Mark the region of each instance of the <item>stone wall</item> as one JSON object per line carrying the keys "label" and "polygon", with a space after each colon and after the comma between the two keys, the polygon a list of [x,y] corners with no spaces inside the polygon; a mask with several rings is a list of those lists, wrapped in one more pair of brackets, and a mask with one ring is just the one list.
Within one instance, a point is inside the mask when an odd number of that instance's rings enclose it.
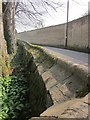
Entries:
{"label": "stone wall", "polygon": [[[87,86],[88,86],[88,82],[87,82],[89,78],[87,77],[87,73],[84,73],[84,71],[75,66],[71,64],[68,64],[68,62],[65,62],[64,59],[58,59],[54,56],[44,49],[35,45],[31,45],[30,48],[30,50],[32,54],[34,57],[35,64],[37,65],[37,68],[45,83],[47,90],[49,90],[50,93],[54,104],[41,114],[42,117],[38,118],[32,118],[31,120],[37,120],[41,119],[44,120],[50,119],[59,119],[63,120],[65,118],[73,118],[76,120],[75,118],[84,118],[88,117],[88,96],[89,90]],[[49,118],[51,115],[57,118],[53,118],[54,117]],[[45,116],[48,116],[48,119],[47,117]],[[83,112],[82,110],[83,107]]]}
{"label": "stone wall", "polygon": [[24,41],[26,41],[32,43],[46,45],[64,45],[65,41],[65,27],[64,29],[65,25],[63,23],[62,25],[49,27],[35,30],[31,31],[23,32],[17,35],[17,37]]}
{"label": "stone wall", "polygon": [[71,46],[83,47],[87,47],[88,45],[88,16],[84,16],[86,17],[83,17],[79,19],[73,21],[69,23],[69,27],[68,38],[68,45]]}
{"label": "stone wall", "polygon": [[30,117],[34,116],[38,116],[45,110],[49,107],[49,105],[51,106],[52,104],[48,104],[48,100],[51,103],[52,103],[52,98],[50,101],[48,98],[50,95],[48,91],[47,92],[45,84],[40,74],[39,73],[39,72],[35,63],[34,64],[34,59],[32,55],[29,50],[30,48],[30,46],[25,44],[22,42],[18,41],[17,45],[17,50],[16,54],[12,60],[11,63],[14,69],[13,70],[14,75],[16,75],[20,74],[20,76],[23,75],[25,79],[28,83],[27,91],[27,95],[26,97],[29,102],[30,108]]}
{"label": "stone wall", "polygon": [[[24,32],[19,33],[19,34],[16,36],[20,39],[24,41],[30,42],[31,43],[45,45],[56,46],[65,45],[65,32],[66,24],[62,24],[60,25],[59,25],[43,28],[35,30]],[[88,45],[88,16],[87,16],[80,18],[76,20],[69,22],[68,37],[68,43],[67,41],[68,46],[75,47],[82,47],[80,48],[87,47]]]}

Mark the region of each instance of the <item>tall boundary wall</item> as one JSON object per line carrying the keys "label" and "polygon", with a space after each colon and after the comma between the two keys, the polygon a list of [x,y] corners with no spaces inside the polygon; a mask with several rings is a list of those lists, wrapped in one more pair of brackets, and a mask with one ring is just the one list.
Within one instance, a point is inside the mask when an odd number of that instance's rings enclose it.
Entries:
{"label": "tall boundary wall", "polygon": [[[66,24],[59,24],[61,25],[52,26],[48,27],[35,30],[30,31],[22,32],[17,35],[17,38],[30,43],[45,45],[52,46],[58,46],[63,45],[64,47],[65,43],[65,39],[66,29]],[[67,45],[73,47],[86,48],[88,45],[88,16],[84,16],[84,17],[74,20],[70,22],[69,21],[68,28],[68,40]]]}

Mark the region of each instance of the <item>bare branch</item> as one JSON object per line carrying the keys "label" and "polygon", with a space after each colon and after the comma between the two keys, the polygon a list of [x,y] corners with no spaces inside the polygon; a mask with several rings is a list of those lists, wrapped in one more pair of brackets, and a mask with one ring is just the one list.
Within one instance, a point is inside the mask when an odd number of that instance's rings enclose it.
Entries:
{"label": "bare branch", "polygon": [[24,23],[25,20],[24,19],[28,19],[25,21],[28,21],[32,23],[32,21],[34,25],[35,23],[35,27],[37,23],[42,24],[43,24],[42,21],[43,21],[42,18],[43,15],[48,14],[51,16],[49,12],[49,8],[55,11],[56,12],[57,12],[57,8],[64,6],[63,5],[63,4],[59,2],[57,3],[50,0],[33,0],[35,1],[31,0],[27,0],[26,2],[22,2],[16,3],[15,9],[16,11],[16,15],[18,19],[20,19],[24,18],[22,21],[24,24],[25,22]]}

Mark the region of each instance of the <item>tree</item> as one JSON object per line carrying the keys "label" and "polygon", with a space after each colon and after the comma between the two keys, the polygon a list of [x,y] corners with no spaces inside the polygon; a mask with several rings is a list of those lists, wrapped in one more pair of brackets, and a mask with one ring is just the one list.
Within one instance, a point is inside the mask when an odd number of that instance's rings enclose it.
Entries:
{"label": "tree", "polygon": [[87,11],[81,16],[83,17],[88,15],[89,13],[89,11]]}
{"label": "tree", "polygon": [[3,2],[3,21],[4,25],[3,23],[4,29],[4,36],[7,43],[8,53],[11,54],[14,52],[15,46],[15,16],[16,14],[16,19],[19,24],[21,23],[25,25],[29,25],[34,24],[34,26],[38,27],[39,26],[43,26],[41,16],[46,13],[49,13],[48,8],[49,8],[55,11],[57,10],[57,7],[60,7],[64,4],[59,3],[61,2],[56,3],[50,0],[28,0],[25,2],[26,1],[22,2],[21,2],[17,0],[15,0],[13,3],[13,0],[8,0],[5,2]]}
{"label": "tree", "polygon": [[[1,64],[2,54],[2,47],[3,35],[2,22],[2,1],[0,1],[0,76],[2,76],[2,64],[1,66],[2,62]],[[1,106],[0,105],[0,107],[1,107]]]}
{"label": "tree", "polygon": [[[17,5],[16,10],[16,24],[22,24],[26,26],[31,26],[40,27],[38,26],[42,27],[43,25],[43,21],[42,16],[48,13],[49,15],[49,9],[51,9],[56,12],[58,7],[62,7],[63,3],[59,2],[54,2],[51,0],[27,0],[23,2],[19,2]],[[22,19],[23,18],[25,19]]]}
{"label": "tree", "polygon": [[14,51],[15,35],[15,18],[14,20],[15,13],[15,9],[14,2],[3,2],[3,20],[4,32],[4,36],[7,43],[7,50],[9,54],[12,54]]}
{"label": "tree", "polygon": [[8,75],[9,73],[8,69],[9,65],[8,67],[8,61],[7,48],[6,42],[4,38],[3,25],[3,21],[2,17],[3,19],[2,8],[2,0],[0,0],[0,77],[4,75]]}

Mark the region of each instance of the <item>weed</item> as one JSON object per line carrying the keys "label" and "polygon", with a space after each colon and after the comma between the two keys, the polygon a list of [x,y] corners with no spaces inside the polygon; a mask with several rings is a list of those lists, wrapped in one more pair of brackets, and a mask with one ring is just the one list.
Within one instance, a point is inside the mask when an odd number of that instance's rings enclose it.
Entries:
{"label": "weed", "polygon": [[1,95],[2,103],[2,108],[0,114],[0,120],[21,120],[23,118],[25,120],[26,120],[26,116],[29,116],[30,114],[30,105],[27,100],[26,97],[25,97],[28,91],[27,86],[27,82],[23,76],[7,76],[9,77],[0,78],[0,80],[2,84],[1,83],[2,87]]}

